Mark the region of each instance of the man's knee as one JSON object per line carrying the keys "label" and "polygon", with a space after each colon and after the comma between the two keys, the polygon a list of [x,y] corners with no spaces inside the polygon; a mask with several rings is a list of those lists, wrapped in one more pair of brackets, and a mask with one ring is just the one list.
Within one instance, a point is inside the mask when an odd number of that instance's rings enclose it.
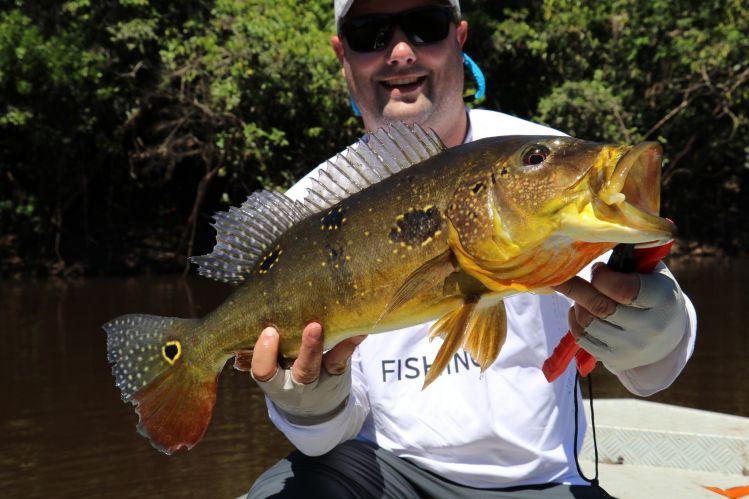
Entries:
{"label": "man's knee", "polygon": [[309,497],[310,491],[314,491],[322,497],[349,498],[360,498],[381,497],[384,487],[382,474],[376,458],[374,448],[362,442],[350,441],[338,446],[330,452],[321,456],[310,457],[296,451],[267,470],[257,479],[247,495],[247,499],[286,499],[304,497]]}
{"label": "man's knee", "polygon": [[280,494],[284,491],[285,484],[289,478],[293,478],[289,457],[279,461],[260,475],[252,486],[247,496],[247,499],[265,499],[271,497],[284,497]]}

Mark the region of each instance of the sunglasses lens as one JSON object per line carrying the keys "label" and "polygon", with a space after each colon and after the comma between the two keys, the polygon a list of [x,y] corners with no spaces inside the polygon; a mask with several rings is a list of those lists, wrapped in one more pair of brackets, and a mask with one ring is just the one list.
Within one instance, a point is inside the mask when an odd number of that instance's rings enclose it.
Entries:
{"label": "sunglasses lens", "polygon": [[411,41],[417,44],[438,42],[445,39],[449,32],[449,27],[451,18],[448,10],[442,9],[428,9],[409,13],[403,16],[401,23],[403,29]]}
{"label": "sunglasses lens", "polygon": [[350,46],[354,51],[361,52],[368,52],[383,50],[391,40],[394,30],[393,26],[387,18],[373,17],[352,20],[345,23],[342,31]]}
{"label": "sunglasses lens", "polygon": [[410,41],[418,45],[421,44],[437,42],[443,40],[449,32],[450,23],[453,19],[452,10],[443,8],[425,8],[392,15],[380,15],[366,16],[352,19],[345,22],[342,27],[342,33],[348,42],[350,48],[357,52],[372,52],[382,50],[390,43],[396,26],[400,26]]}

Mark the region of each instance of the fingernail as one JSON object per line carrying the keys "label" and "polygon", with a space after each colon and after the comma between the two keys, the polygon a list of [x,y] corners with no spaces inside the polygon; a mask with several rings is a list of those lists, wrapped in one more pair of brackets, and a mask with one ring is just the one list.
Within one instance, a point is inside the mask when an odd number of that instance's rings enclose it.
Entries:
{"label": "fingernail", "polygon": [[307,329],[307,334],[309,338],[317,341],[321,340],[323,335],[321,327],[313,327],[315,328],[311,328]]}
{"label": "fingernail", "polygon": [[262,335],[268,338],[272,338],[277,336],[278,334],[277,330],[274,328],[270,327],[263,329]]}

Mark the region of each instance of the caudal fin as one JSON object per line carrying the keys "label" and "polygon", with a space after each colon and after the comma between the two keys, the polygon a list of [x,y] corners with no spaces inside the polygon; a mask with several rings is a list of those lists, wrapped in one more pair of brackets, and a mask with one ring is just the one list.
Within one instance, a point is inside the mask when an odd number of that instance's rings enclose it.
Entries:
{"label": "caudal fin", "polygon": [[114,319],[103,326],[107,334],[108,359],[113,365],[112,370],[123,399],[132,403],[139,418],[138,431],[150,440],[153,446],[166,454],[170,454],[182,447],[191,448],[202,438],[209,424],[215,402],[218,375],[213,366],[197,366],[187,361],[184,351],[192,346],[186,341],[198,321],[194,319],[180,319],[138,314],[128,314]]}

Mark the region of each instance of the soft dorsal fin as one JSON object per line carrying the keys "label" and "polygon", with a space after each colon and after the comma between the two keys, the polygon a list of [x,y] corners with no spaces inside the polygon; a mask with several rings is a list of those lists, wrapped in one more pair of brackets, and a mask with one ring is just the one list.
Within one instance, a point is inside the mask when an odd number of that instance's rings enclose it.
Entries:
{"label": "soft dorsal fin", "polygon": [[344,199],[402,170],[438,154],[444,150],[445,146],[433,130],[425,131],[419,124],[410,125],[400,122],[390,124],[388,131],[382,128],[374,132],[367,133],[364,138],[326,162],[318,171],[318,177],[311,180],[312,185],[303,203],[315,213],[329,208]]}
{"label": "soft dorsal fin", "polygon": [[189,258],[192,263],[199,265],[199,274],[221,282],[239,284],[246,279],[259,259],[266,255],[276,240],[289,228],[313,213],[302,204],[289,198],[282,193],[267,191],[258,191],[249,196],[240,207],[232,207],[226,212],[216,212],[213,225],[217,232],[216,243],[211,254]]}

